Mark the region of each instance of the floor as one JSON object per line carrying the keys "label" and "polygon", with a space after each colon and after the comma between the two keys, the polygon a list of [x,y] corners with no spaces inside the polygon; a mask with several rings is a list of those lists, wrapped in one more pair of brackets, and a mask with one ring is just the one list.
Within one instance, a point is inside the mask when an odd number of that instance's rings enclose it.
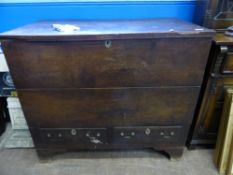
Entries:
{"label": "floor", "polygon": [[106,151],[90,152],[71,152],[54,156],[50,161],[42,162],[38,158],[34,149],[8,149],[4,148],[4,143],[10,134],[11,128],[7,126],[7,130],[0,138],[0,175],[219,175],[213,163],[213,150],[209,149],[198,149],[190,151],[185,148],[182,158],[177,161],[171,161],[164,155],[158,152],[151,150]]}
{"label": "floor", "polygon": [[96,152],[84,152],[68,153],[55,156],[50,162],[40,162],[34,149],[6,149],[0,148],[0,175],[218,175],[217,171],[213,164],[212,159],[213,150],[197,150],[189,151],[185,149],[183,157],[178,161],[171,161],[161,154],[151,150],[129,151],[118,151]]}

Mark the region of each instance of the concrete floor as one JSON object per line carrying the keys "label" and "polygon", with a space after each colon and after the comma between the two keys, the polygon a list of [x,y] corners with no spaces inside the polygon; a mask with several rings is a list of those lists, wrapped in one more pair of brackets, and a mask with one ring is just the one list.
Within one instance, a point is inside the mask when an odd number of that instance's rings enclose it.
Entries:
{"label": "concrete floor", "polygon": [[[185,148],[183,156],[179,161],[171,161],[164,155],[158,152],[152,150],[110,151],[84,152],[72,152],[54,156],[52,160],[46,163],[39,160],[34,149],[7,149],[2,145],[8,136],[6,131],[0,138],[0,175],[219,175],[213,163],[213,150],[207,149],[198,149],[190,151]],[[10,131],[8,128],[7,131]]]}
{"label": "concrete floor", "polygon": [[217,175],[218,173],[212,161],[213,150],[195,150],[191,151],[185,150],[182,158],[178,161],[173,162],[163,155],[151,150],[129,151],[117,151],[95,152],[82,152],[68,153],[55,156],[50,162],[44,163],[40,162],[34,149],[6,149],[0,148],[0,175]]}

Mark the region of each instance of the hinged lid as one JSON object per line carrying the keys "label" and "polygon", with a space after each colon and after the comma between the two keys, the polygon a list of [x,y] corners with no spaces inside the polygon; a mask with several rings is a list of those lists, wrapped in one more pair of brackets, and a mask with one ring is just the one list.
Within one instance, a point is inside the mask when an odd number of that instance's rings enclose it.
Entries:
{"label": "hinged lid", "polygon": [[31,41],[54,41],[87,40],[115,39],[138,38],[151,38],[164,37],[205,36],[209,37],[213,35],[214,31],[197,25],[175,19],[155,19],[151,20],[133,20],[111,21],[79,21],[75,20],[55,21],[43,21],[28,25],[0,34],[0,39],[21,39]]}

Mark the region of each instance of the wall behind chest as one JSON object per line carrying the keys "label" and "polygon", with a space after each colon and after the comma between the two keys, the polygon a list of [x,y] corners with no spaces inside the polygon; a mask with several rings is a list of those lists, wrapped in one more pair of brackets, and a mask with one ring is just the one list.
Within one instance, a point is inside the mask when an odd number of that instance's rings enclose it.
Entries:
{"label": "wall behind chest", "polygon": [[42,2],[36,1],[36,3],[28,0],[26,1],[22,1],[24,3],[16,3],[21,1],[3,0],[0,4],[0,32],[1,32],[17,27],[30,23],[34,21],[49,19],[71,19],[90,20],[103,19],[107,20],[118,19],[137,19],[160,18],[169,18],[169,17],[182,19],[190,22],[194,22],[201,25],[203,19],[206,5],[206,1],[202,0],[183,0],[177,1],[171,0],[159,1],[155,0],[150,1],[146,0],[142,1],[134,0],[135,1],[130,0],[126,1],[121,0],[115,1],[102,0],[102,2],[91,1],[87,2],[83,1],[75,2]]}

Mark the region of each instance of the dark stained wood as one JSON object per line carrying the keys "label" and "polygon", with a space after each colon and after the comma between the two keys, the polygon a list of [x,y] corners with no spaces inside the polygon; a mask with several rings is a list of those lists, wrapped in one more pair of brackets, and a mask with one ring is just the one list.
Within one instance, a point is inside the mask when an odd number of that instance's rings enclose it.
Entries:
{"label": "dark stained wood", "polygon": [[[177,146],[177,139],[180,143],[184,138],[185,134],[184,133],[185,129],[180,126],[136,126],[134,127],[114,127],[110,129],[102,128],[62,128],[50,129],[52,128],[46,129],[48,128],[35,129],[31,128],[31,133],[32,131],[33,136],[40,140],[36,146],[42,149],[46,149],[47,144],[51,144],[55,148],[60,149],[64,148],[69,149],[74,149],[77,147],[77,143],[82,149],[86,149],[86,147],[95,147],[97,144],[96,150],[97,148],[101,149],[101,146],[105,146],[107,148],[113,147],[116,148],[121,148],[126,147],[130,145],[134,145],[140,142],[140,144],[146,147],[151,147],[150,145],[159,146],[157,145],[164,144],[173,143]],[[112,137],[107,137],[108,133],[112,133]],[[69,146],[64,146],[64,143],[69,143]],[[74,129],[76,133],[73,134]]]}
{"label": "dark stained wood", "polygon": [[222,68],[222,73],[231,74],[233,73],[233,53],[231,52],[229,52],[225,54],[224,63],[223,61]]}
{"label": "dark stained wood", "polygon": [[[152,147],[157,150],[164,151],[164,149],[172,160],[180,158],[182,154],[183,150],[182,146],[187,136],[187,129],[180,126],[138,126],[136,127],[115,127],[106,129],[102,128],[67,128],[45,129],[47,128],[36,129],[30,128],[33,138],[37,138],[33,141],[38,149],[38,155],[43,158],[48,158],[60,152],[68,151],[83,150],[88,150],[92,149],[96,150],[119,149],[129,149],[150,148]],[[77,134],[71,134],[74,129]],[[109,137],[106,137],[106,133],[108,133]]]}
{"label": "dark stained wood", "polygon": [[[52,148],[48,149],[48,146],[47,149],[39,148],[36,150],[39,158],[40,163],[50,163],[52,160],[53,156],[60,154],[63,154],[69,151],[80,151],[80,150],[84,151],[88,151],[91,149],[96,151],[103,150],[105,151],[111,149],[112,151],[113,147],[114,146],[108,147],[104,146],[98,147],[99,146],[93,147],[89,147],[81,148],[79,144],[78,147],[79,147],[78,149],[76,145],[76,149],[68,149],[70,150],[60,148],[56,149]],[[161,146],[162,147],[154,147],[154,150],[158,151],[159,149],[160,151],[160,153],[164,154],[164,155],[169,157],[171,161],[177,161],[182,157],[183,153],[183,147],[181,146],[179,146],[171,148],[165,148]],[[117,150],[121,150],[123,149],[125,150],[129,150],[129,146],[125,146],[127,145],[116,148],[113,149]],[[130,145],[130,149],[139,149],[142,148],[136,145]],[[165,150],[167,151],[164,151]]]}
{"label": "dark stained wood", "polygon": [[192,146],[199,145],[207,145],[214,146],[216,141],[223,105],[224,99],[224,91],[228,88],[233,88],[233,73],[232,75],[233,65],[232,55],[233,49],[233,41],[232,37],[227,36],[222,33],[217,33],[214,38],[210,56],[209,59],[209,64],[205,76],[204,87],[202,92],[203,96],[199,102],[200,109],[198,107],[195,115],[196,120],[194,120],[194,129],[189,138],[188,144]]}
{"label": "dark stained wood", "polygon": [[165,149],[165,152],[169,154],[167,155],[169,155],[171,160],[174,161],[178,160],[182,157],[183,151],[184,150],[180,147],[172,147],[174,148],[169,148]]}
{"label": "dark stained wood", "polygon": [[199,101],[201,102],[200,108],[197,108],[197,118],[195,122],[195,127],[189,142],[189,146],[202,145],[214,145],[215,143],[221,114],[222,110],[223,100],[223,93],[224,87],[222,81],[218,79],[210,78],[209,78],[206,89],[205,90],[203,98]]}
{"label": "dark stained wood", "polygon": [[230,37],[226,35],[223,33],[216,33],[216,35],[215,35],[213,40],[216,44],[217,45],[232,45],[233,39],[233,37]]}
{"label": "dark stained wood", "polygon": [[67,127],[103,127],[118,126],[141,125],[171,125],[175,123],[178,124],[190,124],[190,123],[199,93],[199,87],[187,88],[132,88],[110,89],[95,89],[51,90],[22,90],[18,91],[25,115],[31,117],[27,117],[28,124],[32,127],[58,128]]}
{"label": "dark stained wood", "polygon": [[224,93],[226,89],[231,88],[233,87],[233,78],[231,77],[227,77],[221,76],[223,77],[213,78],[209,78],[207,85],[201,105],[201,107],[198,112],[197,114],[198,116],[192,138],[190,141],[191,146],[192,145],[215,145],[216,139],[222,112],[224,99]]}
{"label": "dark stained wood", "polygon": [[[0,37],[2,39],[17,39],[31,41],[61,41],[94,40],[122,39],[139,38],[145,38],[172,37],[188,37],[192,36],[199,37],[197,36],[206,37],[212,37],[214,31],[200,26],[175,19],[152,19],[150,20],[131,20],[109,21],[79,21],[75,20],[55,21],[43,21],[35,23],[12,30],[1,34]],[[53,29],[53,24],[66,24],[73,25],[80,28],[80,30],[69,32],[59,32]]]}
{"label": "dark stained wood", "polygon": [[[173,157],[178,157],[182,155],[182,149],[185,143],[198,98],[212,38],[213,31],[196,25],[172,19],[159,19],[155,20],[125,21],[53,21],[41,22],[4,33],[0,35],[4,52],[29,126],[35,145],[39,152],[66,150],[94,149],[113,149],[154,148],[162,151],[166,151]],[[80,27],[80,30],[68,32],[58,32],[52,27],[53,23],[74,25]]]}
{"label": "dark stained wood", "polygon": [[175,85],[178,86],[193,86],[201,84],[207,59],[202,58],[207,57],[210,45],[210,39],[200,38],[168,38],[166,39],[144,40],[112,40],[110,48],[105,48],[105,41],[81,42],[5,42],[2,45],[9,65],[11,70],[15,85],[18,89],[33,88],[78,88],[83,87],[87,88],[102,87],[142,87],[165,86]]}
{"label": "dark stained wood", "polygon": [[114,130],[114,136],[112,142],[116,144],[126,144],[124,145],[131,144],[136,144],[139,142],[143,144],[154,144],[155,146],[155,139],[156,141],[157,142],[171,143],[176,143],[178,139],[180,143],[181,142],[182,142],[184,134],[183,135],[184,130],[185,129],[178,125],[176,126],[146,126],[126,127],[115,127]]}

